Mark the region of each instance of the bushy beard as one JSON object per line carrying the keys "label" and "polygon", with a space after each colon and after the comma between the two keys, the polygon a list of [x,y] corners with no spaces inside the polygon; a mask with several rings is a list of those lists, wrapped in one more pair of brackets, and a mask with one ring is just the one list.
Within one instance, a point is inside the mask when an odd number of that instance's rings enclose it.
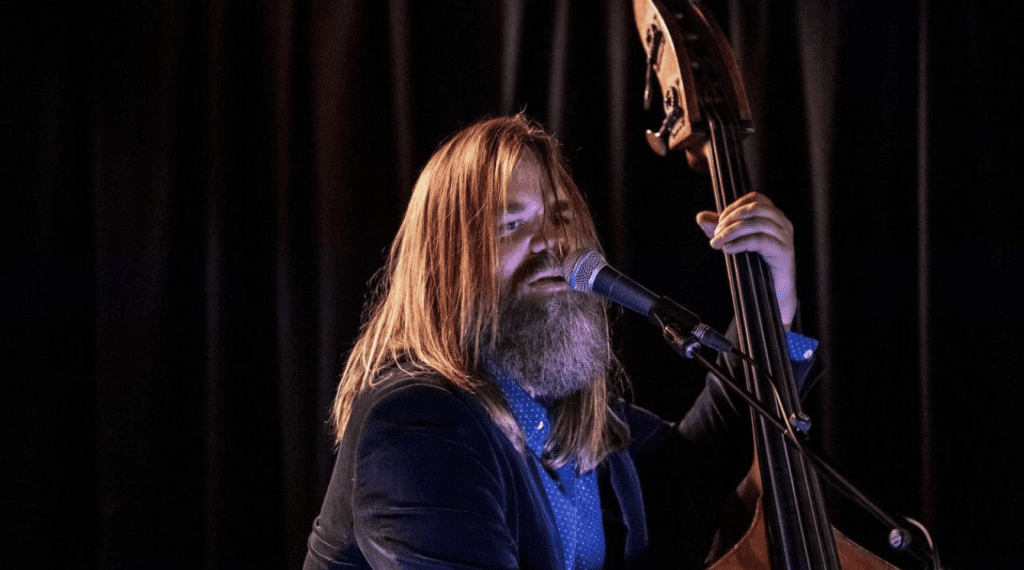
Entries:
{"label": "bushy beard", "polygon": [[[484,361],[490,372],[516,382],[534,396],[561,398],[574,393],[593,381],[603,381],[609,369],[609,346],[603,304],[599,298],[569,290],[546,293],[527,293],[522,285],[504,293],[499,303],[499,322],[493,350],[486,350]],[[527,265],[525,273],[531,276],[556,264],[553,258],[545,258]],[[510,279],[514,283],[526,284],[529,278]]]}

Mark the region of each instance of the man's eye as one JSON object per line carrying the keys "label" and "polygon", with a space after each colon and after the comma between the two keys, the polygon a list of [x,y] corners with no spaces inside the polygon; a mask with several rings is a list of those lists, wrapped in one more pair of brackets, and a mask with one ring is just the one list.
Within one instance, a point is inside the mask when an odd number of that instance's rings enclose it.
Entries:
{"label": "man's eye", "polygon": [[510,233],[514,231],[522,225],[522,221],[516,220],[502,223],[499,227],[499,233]]}
{"label": "man's eye", "polygon": [[569,217],[564,215],[557,214],[552,217],[551,222],[554,227],[560,227],[569,225],[571,223],[571,219]]}

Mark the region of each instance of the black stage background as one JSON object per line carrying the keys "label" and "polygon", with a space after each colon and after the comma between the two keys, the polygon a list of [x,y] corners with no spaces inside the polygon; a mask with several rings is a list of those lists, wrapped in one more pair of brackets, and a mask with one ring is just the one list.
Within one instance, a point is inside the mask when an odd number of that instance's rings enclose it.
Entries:
{"label": "black stage background", "polygon": [[[6,436],[2,564],[6,568],[298,568],[333,460],[325,419],[344,356],[356,334],[367,281],[381,264],[417,171],[443,138],[480,117],[523,110],[560,135],[579,184],[589,196],[613,263],[724,328],[730,313],[721,258],[706,247],[692,217],[712,201],[705,180],[647,151],[642,131],[659,120],[641,112],[643,57],[626,1],[184,1],[12,2],[2,9],[4,176],[2,295]],[[809,406],[817,420],[815,445],[885,506],[925,519],[955,569],[1024,568],[1013,548],[1021,531],[1020,403],[1022,306],[1016,281],[1023,251],[1015,169],[1019,166],[1021,9],[1009,4],[960,0],[928,4],[825,0],[819,2],[715,3],[712,7],[736,44],[753,95],[758,133],[748,144],[756,184],[786,210],[798,228],[799,282],[805,329],[821,339],[831,372]],[[678,362],[640,320],[625,314],[617,324],[622,354],[633,372],[636,401],[670,418],[681,414],[697,389],[693,364]],[[836,524],[874,546],[885,531],[836,501]]]}

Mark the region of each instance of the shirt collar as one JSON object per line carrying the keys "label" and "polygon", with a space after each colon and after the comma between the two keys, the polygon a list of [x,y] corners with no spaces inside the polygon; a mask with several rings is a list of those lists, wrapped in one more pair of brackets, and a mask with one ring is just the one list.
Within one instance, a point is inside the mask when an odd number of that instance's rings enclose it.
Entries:
{"label": "shirt collar", "polygon": [[530,449],[538,458],[543,455],[544,447],[550,432],[550,423],[546,407],[540,402],[532,397],[520,386],[515,382],[500,375],[496,375],[496,383],[508,402],[513,417],[525,436]]}

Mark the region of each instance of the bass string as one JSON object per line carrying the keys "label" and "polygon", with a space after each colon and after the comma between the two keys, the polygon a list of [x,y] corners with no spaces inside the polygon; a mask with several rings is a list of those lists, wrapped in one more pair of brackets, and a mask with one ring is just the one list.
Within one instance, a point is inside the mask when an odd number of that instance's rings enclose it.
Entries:
{"label": "bass string", "polygon": [[[741,348],[750,355],[753,351],[781,386],[774,387],[754,369],[745,364],[749,386],[758,399],[777,408],[781,404],[793,411],[799,411],[798,395],[788,366],[775,365],[786,352],[780,350],[780,339],[785,338],[778,311],[770,296],[774,296],[774,289],[765,262],[753,253],[725,255],[727,270],[732,285]],[[829,567],[829,559],[836,560],[837,556],[824,509],[819,480],[800,456],[792,455],[780,436],[772,437],[766,426],[761,425],[762,443],[773,449],[767,467],[777,478],[781,471],[770,464],[785,465],[783,481],[773,485],[803,490],[799,499],[806,507],[796,513],[805,532],[804,536],[818,543],[818,548],[809,549],[823,557],[818,563],[819,567]],[[723,119],[720,104],[706,104],[703,108],[707,122],[712,154],[710,169],[718,209],[746,194],[749,187],[743,162],[740,131],[737,122]],[[785,404],[767,396],[777,390],[782,392]],[[776,409],[783,419],[790,414],[784,410]],[[755,339],[760,341],[755,352]],[[713,97],[720,102],[722,97]]]}

